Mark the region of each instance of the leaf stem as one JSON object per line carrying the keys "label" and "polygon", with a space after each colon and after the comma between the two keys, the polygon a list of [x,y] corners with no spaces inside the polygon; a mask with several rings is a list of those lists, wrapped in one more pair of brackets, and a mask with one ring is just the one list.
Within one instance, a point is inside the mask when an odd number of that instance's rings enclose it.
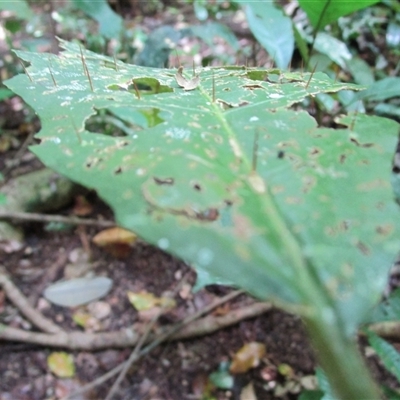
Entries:
{"label": "leaf stem", "polygon": [[344,400],[357,399],[377,399],[381,398],[378,387],[375,383],[358,350],[355,337],[349,337],[344,334],[344,330],[340,323],[333,313],[331,315],[331,321],[327,322],[330,316],[321,314],[331,312],[333,308],[328,308],[318,307],[323,312],[313,318],[303,318],[310,338],[316,353],[317,358],[325,373],[338,399]]}

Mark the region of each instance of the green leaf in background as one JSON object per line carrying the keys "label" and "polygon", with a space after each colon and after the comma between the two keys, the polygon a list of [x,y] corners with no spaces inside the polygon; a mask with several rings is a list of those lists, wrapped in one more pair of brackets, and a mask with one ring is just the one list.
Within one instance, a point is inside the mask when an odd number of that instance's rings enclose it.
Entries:
{"label": "green leaf in background", "polygon": [[384,395],[386,400],[400,400],[400,392],[383,385],[382,387],[381,385],[381,389]]}
{"label": "green leaf in background", "polygon": [[301,7],[306,13],[309,19],[314,28],[319,30],[331,23],[337,21],[341,17],[352,13],[358,10],[362,9],[379,2],[379,0],[359,0],[355,1],[339,0],[298,0]]}
{"label": "green leaf in background", "polygon": [[287,68],[291,60],[294,49],[294,36],[291,19],[284,14],[283,11],[276,8],[273,2],[267,1],[259,2],[243,2],[249,27],[252,32],[258,41],[268,52],[275,62],[278,68]]}
{"label": "green leaf in background", "polygon": [[109,39],[115,38],[119,38],[123,27],[123,21],[121,17],[113,11],[106,0],[98,0],[94,1],[90,0],[73,0],[74,5],[99,23],[99,30],[100,34]]}
{"label": "green leaf in background", "polygon": [[387,29],[386,34],[386,42],[388,46],[394,48],[398,48],[400,45],[400,23],[390,22]]}
{"label": "green leaf in background", "polygon": [[298,400],[321,400],[323,397],[323,392],[319,390],[303,390],[300,394],[298,398]]}
{"label": "green leaf in background", "polygon": [[400,353],[389,343],[383,339],[373,332],[367,330],[367,334],[369,343],[375,351],[388,371],[390,371],[400,382]]}
{"label": "green leaf in background", "polygon": [[340,66],[345,69],[346,67],[346,62],[350,60],[352,56],[350,52],[345,43],[333,37],[329,34],[322,32],[317,34],[314,45],[315,50],[321,53],[326,55],[334,62]]}
{"label": "green leaf in background", "polygon": [[31,19],[34,15],[33,11],[30,8],[28,4],[25,0],[1,0],[0,5],[0,10],[4,10],[12,12],[15,16],[21,19],[26,20]]}
{"label": "green leaf in background", "polygon": [[334,395],[330,384],[325,373],[324,372],[320,367],[316,367],[316,374],[318,382],[319,387],[323,393],[323,395],[320,400],[336,400],[335,396]]}
{"label": "green leaf in background", "polygon": [[387,117],[391,117],[395,119],[400,120],[400,107],[393,104],[383,103],[379,103],[374,107],[374,111],[377,115],[381,115]]}
{"label": "green leaf in background", "polygon": [[357,94],[358,99],[373,101],[381,101],[396,97],[399,97],[400,91],[400,77],[387,77],[372,84],[365,90]]}
{"label": "green leaf in background", "polygon": [[0,88],[0,101],[2,101],[13,96],[14,94],[13,92],[8,89],[4,88]]}
{"label": "green leaf in background", "polygon": [[197,25],[190,27],[190,31],[196,36],[203,40],[210,47],[214,46],[214,39],[217,37],[224,39],[228,45],[230,45],[236,52],[240,48],[238,40],[235,35],[228,26],[221,24],[217,22],[212,22],[210,21],[205,24],[201,25]]}
{"label": "green leaf in background", "polygon": [[346,60],[346,65],[349,70],[353,76],[355,82],[358,84],[367,86],[373,84],[375,80],[373,71],[369,65],[361,58],[357,56],[354,56]]}
{"label": "green leaf in background", "polygon": [[372,313],[371,317],[368,318],[368,322],[374,323],[372,322],[391,321],[395,321],[400,319],[400,288],[395,289],[390,295],[388,299],[382,302],[376,307],[374,309]]}
{"label": "green leaf in background", "polygon": [[218,365],[218,370],[214,372],[209,375],[209,379],[217,388],[222,389],[228,390],[233,388],[234,384],[234,379],[232,375],[230,374],[229,369],[229,363],[227,362],[221,362],[219,366]]}

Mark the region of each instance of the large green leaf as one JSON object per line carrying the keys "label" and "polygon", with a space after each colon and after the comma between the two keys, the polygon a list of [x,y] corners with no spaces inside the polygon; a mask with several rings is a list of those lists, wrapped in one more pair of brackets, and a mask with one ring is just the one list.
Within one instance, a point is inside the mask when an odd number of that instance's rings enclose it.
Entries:
{"label": "large green leaf", "polygon": [[320,29],[329,24],[336,21],[341,17],[352,13],[363,8],[365,8],[371,5],[379,2],[379,0],[359,0],[355,1],[339,0],[298,0],[301,7],[307,14],[313,27]]}
{"label": "large green leaf", "polygon": [[[18,56],[30,63],[29,75],[20,75],[8,81],[7,85],[34,107],[41,119],[40,145],[31,148],[44,163],[81,184],[94,188],[112,207],[120,224],[136,232],[146,240],[245,289],[261,298],[272,298],[309,316],[316,312],[330,325],[339,321],[347,335],[351,334],[377,300],[386,280],[387,272],[398,249],[398,216],[389,181],[392,153],[396,145],[398,124],[386,119],[361,115],[337,118],[341,129],[321,128],[307,112],[288,108],[308,96],[357,87],[352,85],[334,82],[322,73],[283,73],[278,70],[250,69],[242,67],[206,68],[196,71],[200,76],[199,87],[189,91],[180,88],[175,80],[176,70],[147,68],[124,64],[88,51],[84,51],[85,63],[79,45],[61,42],[66,51],[59,56],[17,51]],[[104,108],[117,115],[127,115],[130,107],[133,119],[138,118],[140,130],[127,129],[128,137],[111,137],[89,131],[91,116]]]}

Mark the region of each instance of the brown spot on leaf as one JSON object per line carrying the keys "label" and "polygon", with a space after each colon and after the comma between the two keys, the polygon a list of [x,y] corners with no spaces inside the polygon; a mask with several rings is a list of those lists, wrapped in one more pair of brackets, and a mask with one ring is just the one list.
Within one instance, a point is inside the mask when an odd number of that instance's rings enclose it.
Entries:
{"label": "brown spot on leaf", "polygon": [[370,255],[370,250],[363,242],[359,241],[358,241],[356,245],[356,247],[360,250],[363,255]]}
{"label": "brown spot on leaf", "polygon": [[369,148],[375,145],[372,143],[363,143],[359,142],[356,138],[352,137],[351,136],[350,141],[356,145],[356,146],[365,148]]}
{"label": "brown spot on leaf", "polygon": [[376,228],[376,232],[381,235],[386,236],[390,235],[394,230],[394,226],[390,224],[386,224],[382,225],[378,225]]}
{"label": "brown spot on leaf", "polygon": [[310,149],[309,154],[312,157],[317,157],[322,154],[322,150],[320,148],[314,147]]}
{"label": "brown spot on leaf", "polygon": [[173,185],[174,183],[174,179],[172,178],[163,178],[153,177],[155,183],[159,185]]}

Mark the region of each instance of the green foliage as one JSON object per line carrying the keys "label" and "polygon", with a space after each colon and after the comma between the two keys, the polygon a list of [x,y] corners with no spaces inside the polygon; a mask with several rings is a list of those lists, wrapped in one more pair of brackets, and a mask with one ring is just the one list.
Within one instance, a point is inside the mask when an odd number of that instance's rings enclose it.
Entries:
{"label": "green foliage", "polygon": [[385,340],[381,338],[373,332],[367,331],[368,340],[370,344],[378,355],[388,371],[390,371],[400,382],[400,355],[398,351],[390,344]]}
{"label": "green foliage", "polygon": [[123,26],[123,21],[121,17],[113,11],[106,0],[97,0],[94,2],[90,0],[72,0],[75,6],[80,9],[84,12],[89,16],[94,19],[99,23],[99,33],[108,39],[119,38],[122,32]]}
{"label": "green foliage", "polygon": [[28,19],[33,17],[33,13],[29,6],[25,0],[2,0],[0,4],[0,10],[6,10],[12,12],[16,17],[24,20],[28,20]]}
{"label": "green foliage", "polygon": [[378,2],[380,0],[363,0],[353,1],[331,0],[318,1],[298,0],[301,7],[307,14],[311,23],[315,29],[320,29],[329,24],[336,21],[341,17],[349,14]]}
{"label": "green foliage", "polygon": [[368,322],[394,321],[399,320],[400,316],[400,287],[391,293],[388,299],[382,302],[376,307],[374,309],[371,316],[368,318]]}
{"label": "green foliage", "polygon": [[[360,398],[375,391],[357,356],[352,336],[378,299],[386,281],[387,273],[398,250],[398,215],[389,180],[391,155],[396,145],[398,125],[395,121],[363,115],[341,116],[336,119],[341,129],[320,128],[307,112],[289,108],[309,96],[346,89],[358,89],[355,85],[334,82],[321,72],[315,75],[239,67],[207,68],[196,70],[201,82],[192,90],[184,90],[175,82],[175,70],[148,68],[125,64],[81,49],[78,45],[62,41],[65,52],[60,56],[38,54],[18,51],[18,56],[30,63],[29,76],[21,75],[8,81],[7,85],[34,107],[42,121],[42,130],[37,136],[41,143],[31,149],[47,165],[81,184],[95,189],[113,209],[119,224],[136,232],[146,240],[200,268],[229,281],[262,299],[270,298],[285,308],[303,315],[315,344],[321,352],[321,362],[334,388],[343,397]],[[124,124],[126,137],[114,137],[87,130],[89,118],[104,109],[116,116],[131,112],[133,121],[139,116],[137,125]],[[350,390],[343,382],[349,373],[346,368],[362,376]]]}
{"label": "green foliage", "polygon": [[236,2],[243,3],[249,27],[258,41],[268,52],[274,60],[279,68],[287,68],[291,60],[294,48],[294,38],[291,19],[285,15],[282,11],[276,8],[272,2],[266,1],[256,2],[238,1]]}

